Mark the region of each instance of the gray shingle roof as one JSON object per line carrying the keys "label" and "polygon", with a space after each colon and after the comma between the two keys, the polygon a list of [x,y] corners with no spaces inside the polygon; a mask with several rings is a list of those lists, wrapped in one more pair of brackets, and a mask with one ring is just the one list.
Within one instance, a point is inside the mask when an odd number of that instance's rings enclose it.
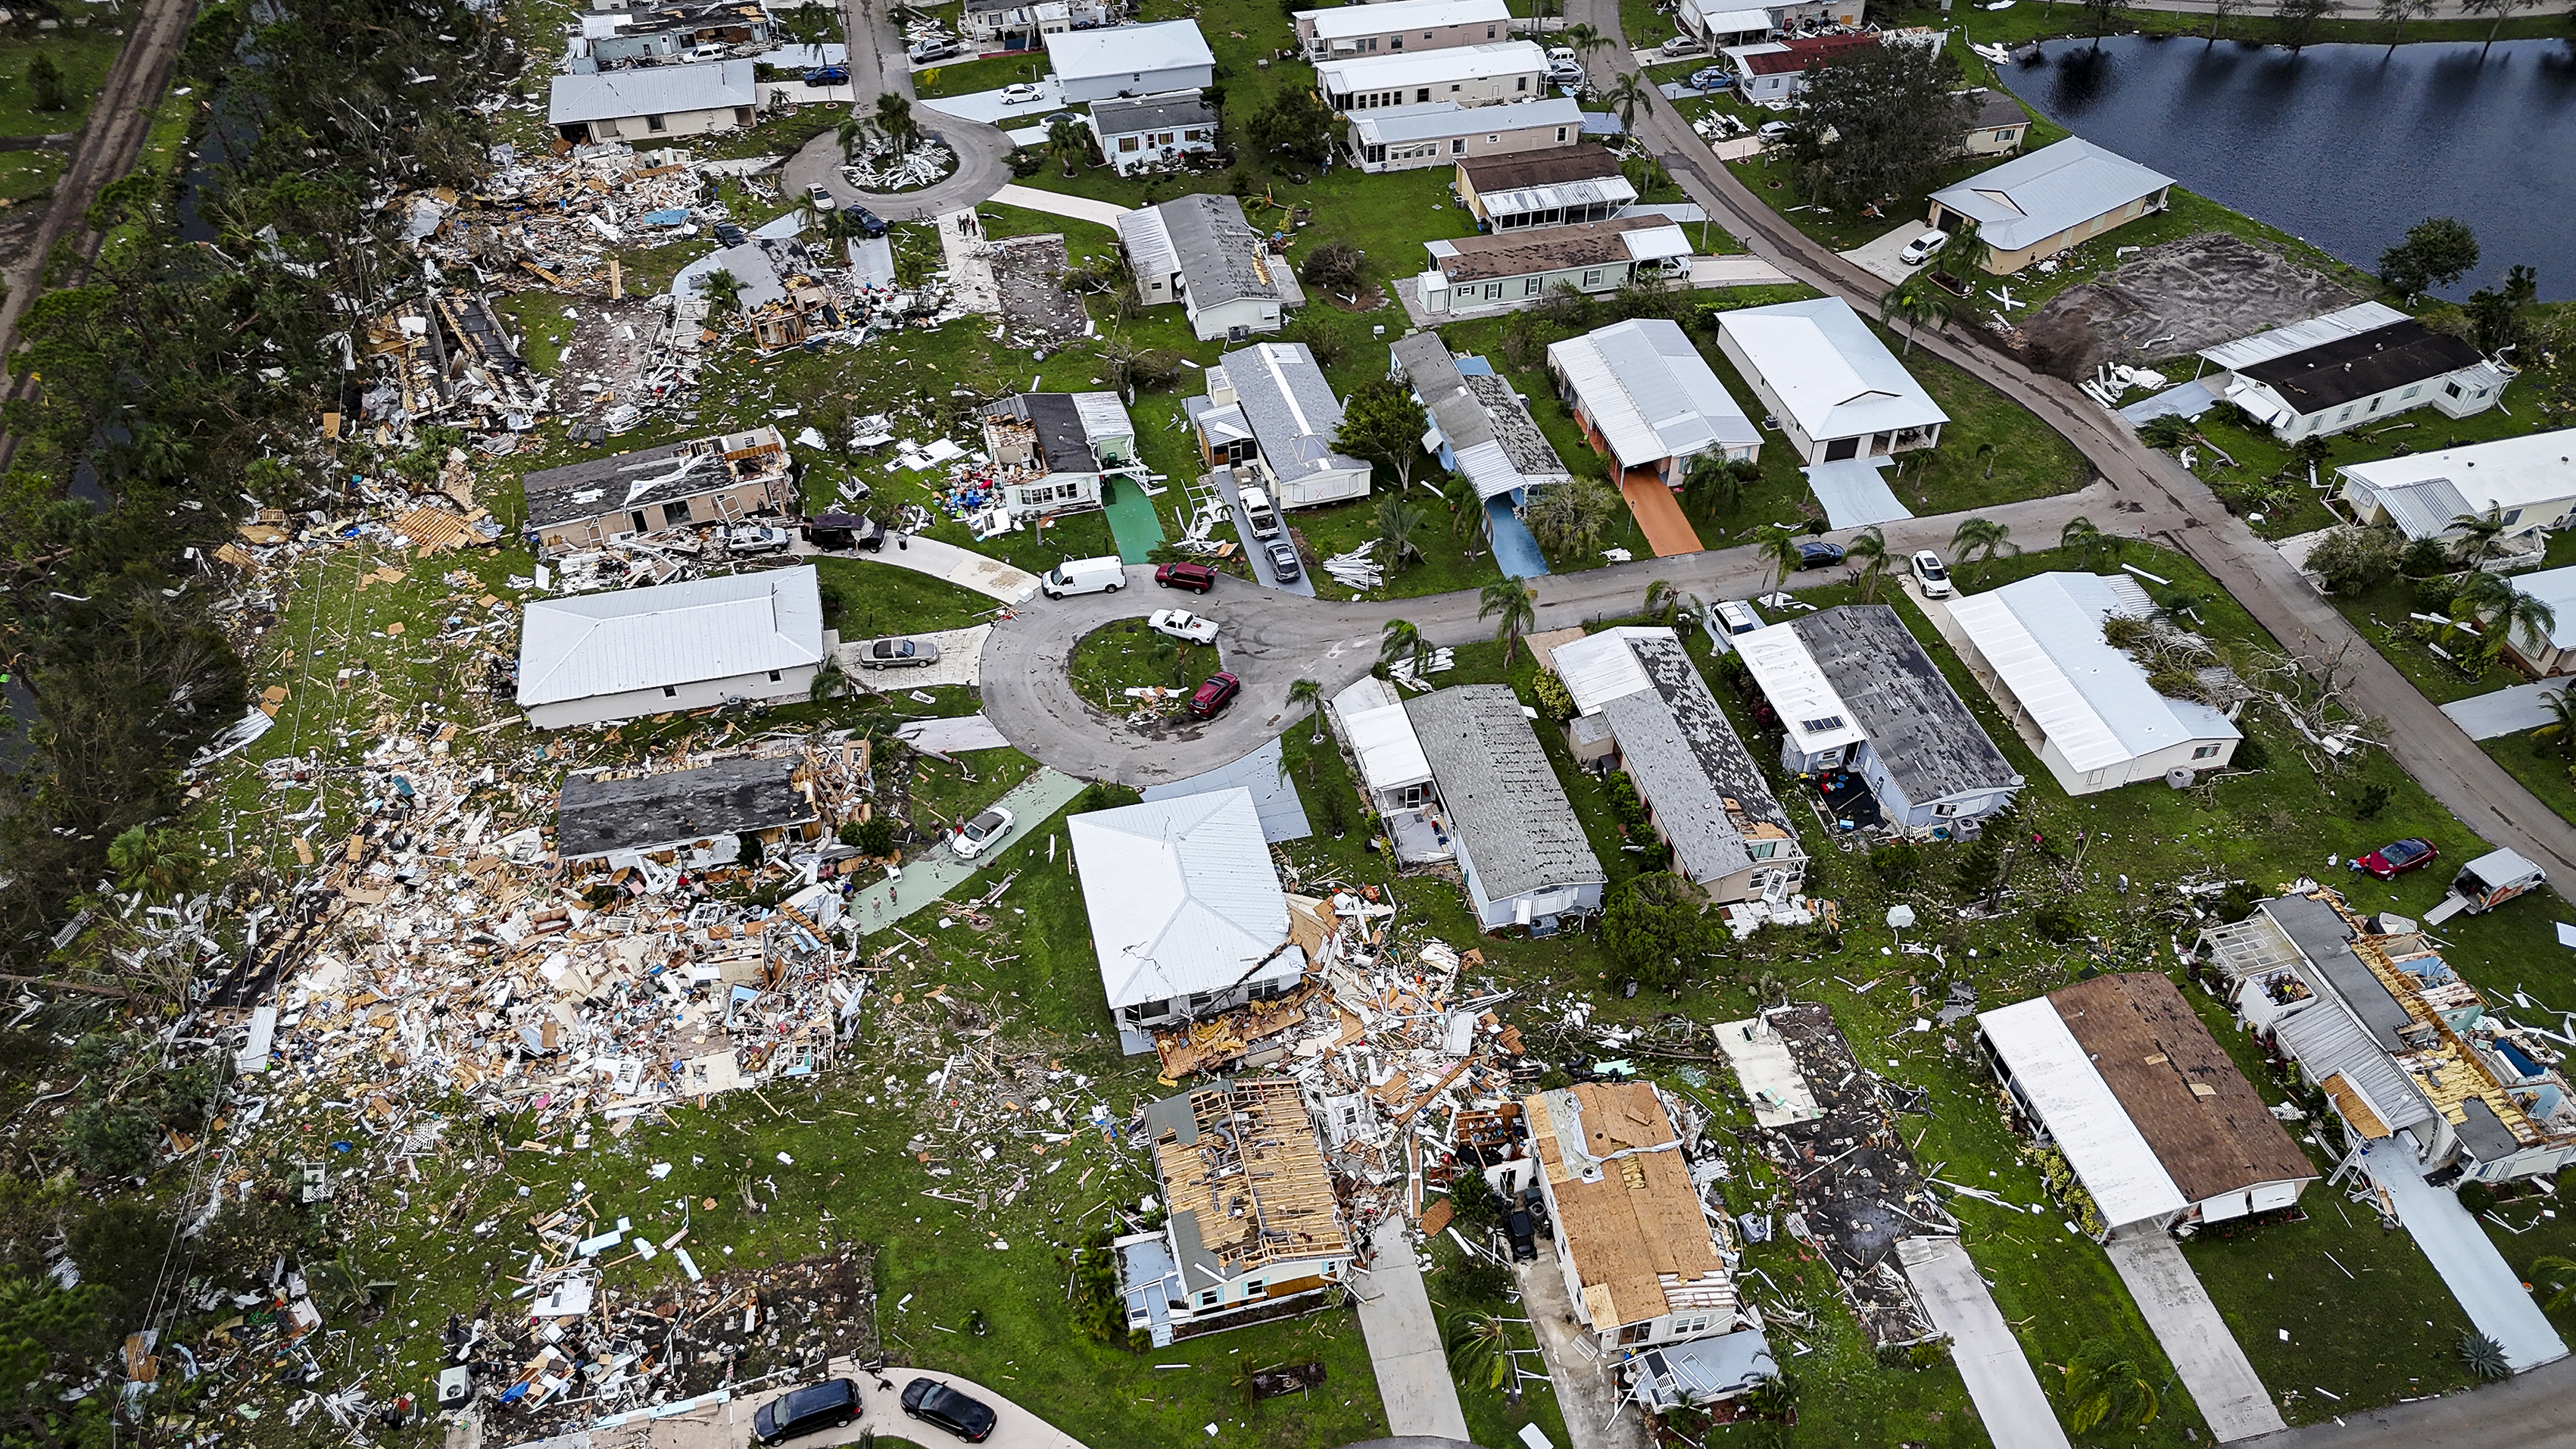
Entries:
{"label": "gray shingle roof", "polygon": [[2332,907],[2312,897],[2288,896],[2263,902],[2260,907],[2291,939],[2308,963],[2302,970],[2314,986],[2325,986],[2358,1016],[2382,1051],[2403,1050],[2399,1034],[2413,1024],[2412,1016],[2350,947],[2351,930]]}
{"label": "gray shingle roof", "polygon": [[1108,137],[1144,132],[1215,126],[1216,116],[1199,92],[1183,92],[1125,100],[1104,100],[1093,103],[1090,109],[1098,134]]}
{"label": "gray shingle roof", "polygon": [[582,859],[628,849],[644,849],[801,823],[816,818],[816,812],[789,781],[797,762],[789,758],[751,757],[717,762],[697,768],[603,781],[571,776],[563,784],[558,803],[557,851],[564,860]]}
{"label": "gray shingle roof", "polygon": [[1298,343],[1261,343],[1222,355],[1224,375],[1271,471],[1285,480],[1311,473],[1365,468],[1365,463],[1334,452],[1332,445],[1345,411],[1306,344]]}
{"label": "gray shingle roof", "polygon": [[1840,606],[1794,620],[1792,628],[1865,733],[1872,748],[1909,801],[1926,802],[1971,792],[2000,790],[2021,784],[2022,780],[1891,606],[1872,604]]}
{"label": "gray shingle roof", "polygon": [[1432,768],[1454,837],[1462,842],[1489,899],[1498,901],[1548,889],[1605,881],[1605,874],[1513,690],[1502,685],[1469,685],[1440,690],[1407,702],[1406,708]]}
{"label": "gray shingle roof", "polygon": [[1733,798],[1746,818],[1769,823],[1789,832],[1788,851],[1798,851],[1793,825],[1756,762],[1734,730],[1675,635],[1661,630],[1629,634],[1625,641],[1654,686],[1651,696],[1641,691],[1612,700],[1602,708],[1616,734],[1623,765],[1638,779],[1639,793],[1653,801],[1657,816],[1695,880],[1713,879],[1746,867],[1752,858],[1723,804]]}

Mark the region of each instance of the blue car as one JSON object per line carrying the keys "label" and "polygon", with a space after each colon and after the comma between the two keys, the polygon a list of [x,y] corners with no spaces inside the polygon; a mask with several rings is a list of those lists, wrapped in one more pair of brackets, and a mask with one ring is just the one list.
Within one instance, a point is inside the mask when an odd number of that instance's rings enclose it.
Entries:
{"label": "blue car", "polygon": [[845,65],[826,65],[806,70],[802,82],[809,87],[823,87],[848,83],[851,74]]}

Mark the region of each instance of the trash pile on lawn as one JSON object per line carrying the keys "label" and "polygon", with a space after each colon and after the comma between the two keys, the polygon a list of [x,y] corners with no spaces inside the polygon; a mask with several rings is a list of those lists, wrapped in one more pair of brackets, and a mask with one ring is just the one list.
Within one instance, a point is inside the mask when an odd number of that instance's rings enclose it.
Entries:
{"label": "trash pile on lawn", "polygon": [[843,177],[854,187],[865,192],[890,193],[919,189],[943,179],[955,169],[955,156],[946,146],[934,140],[927,140],[900,155],[886,155],[873,151],[842,167]]}
{"label": "trash pile on lawn", "polygon": [[1373,1224],[1396,1208],[1418,1218],[1426,1191],[1444,1187],[1462,1162],[1495,1162],[1515,1152],[1523,1071],[1534,1077],[1517,1028],[1503,1024],[1494,1010],[1512,995],[1462,977],[1484,963],[1480,950],[1459,951],[1437,940],[1411,940],[1377,889],[1324,881],[1328,896],[1289,895],[1292,933],[1312,962],[1306,982],[1289,994],[1155,1034],[1156,1050],[1167,1085],[1197,1073],[1273,1071],[1293,1076],[1323,1130],[1326,1153],[1351,1222]]}
{"label": "trash pile on lawn", "polygon": [[698,163],[677,147],[641,153],[623,143],[591,143],[573,147],[563,154],[525,157],[506,143],[492,148],[493,169],[471,196],[444,187],[397,198],[390,205],[407,215],[406,237],[421,256],[445,269],[472,269],[502,291],[541,286],[558,292],[613,296],[608,259],[618,249],[691,236],[730,215],[724,203],[709,200]]}
{"label": "trash pile on lawn", "polygon": [[[841,930],[844,874],[871,864],[822,832],[868,811],[871,743],[832,736],[768,739],[751,748],[677,757],[692,766],[753,758],[777,763],[818,838],[784,826],[765,850],[746,853],[736,834],[668,850],[618,851],[566,869],[548,843],[549,792],[523,782],[543,770],[461,765],[445,756],[453,725],[428,738],[397,731],[370,750],[359,767],[363,823],[293,889],[309,925],[273,938],[218,990],[252,1098],[234,1114],[233,1135],[242,1140],[279,1095],[353,1101],[373,1132],[412,1132],[461,1101],[490,1112],[534,1112],[524,1151],[587,1147],[594,1130],[621,1137],[638,1119],[772,1080],[821,1072],[858,1017],[868,986],[853,932]],[[271,791],[309,791],[319,754],[267,763]],[[783,893],[776,907],[714,898],[715,890]]]}

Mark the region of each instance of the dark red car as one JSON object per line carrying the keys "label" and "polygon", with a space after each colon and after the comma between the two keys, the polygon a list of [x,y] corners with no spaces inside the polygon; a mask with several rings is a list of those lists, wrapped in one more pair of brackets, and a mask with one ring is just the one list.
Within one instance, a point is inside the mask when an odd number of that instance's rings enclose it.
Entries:
{"label": "dark red car", "polygon": [[2437,848],[2422,838],[2405,838],[2393,842],[2354,860],[2353,867],[2384,881],[2392,880],[2398,875],[2427,866],[2439,857]]}
{"label": "dark red car", "polygon": [[1174,562],[1161,565],[1155,570],[1156,585],[1169,588],[1175,587],[1203,593],[1211,591],[1218,577],[1216,570],[1208,565],[1191,562]]}
{"label": "dark red car", "polygon": [[1230,673],[1221,672],[1212,676],[1199,686],[1188,703],[1188,713],[1194,718],[1209,719],[1222,712],[1239,693],[1241,686],[1239,679]]}

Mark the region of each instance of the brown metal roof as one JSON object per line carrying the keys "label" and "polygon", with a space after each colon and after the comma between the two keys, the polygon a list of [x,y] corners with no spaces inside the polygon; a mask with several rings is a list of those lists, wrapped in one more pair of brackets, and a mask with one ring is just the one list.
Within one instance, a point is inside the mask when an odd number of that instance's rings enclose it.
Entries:
{"label": "brown metal roof", "polygon": [[2106,974],[2050,994],[2048,999],[2185,1197],[2196,1202],[2263,1183],[2316,1178],[2318,1170],[2276,1119],[2170,980],[2157,972]]}
{"label": "brown metal roof", "polygon": [[1458,239],[1451,243],[1456,255],[1436,258],[1434,263],[1451,284],[1524,276],[1582,267],[1624,265],[1632,259],[1618,238],[1626,232],[1672,226],[1669,217],[1653,215],[1543,228],[1536,228]]}
{"label": "brown metal roof", "polygon": [[1478,193],[1622,176],[1620,161],[1600,145],[1581,145],[1532,155],[1458,161],[1458,165],[1473,189]]}

